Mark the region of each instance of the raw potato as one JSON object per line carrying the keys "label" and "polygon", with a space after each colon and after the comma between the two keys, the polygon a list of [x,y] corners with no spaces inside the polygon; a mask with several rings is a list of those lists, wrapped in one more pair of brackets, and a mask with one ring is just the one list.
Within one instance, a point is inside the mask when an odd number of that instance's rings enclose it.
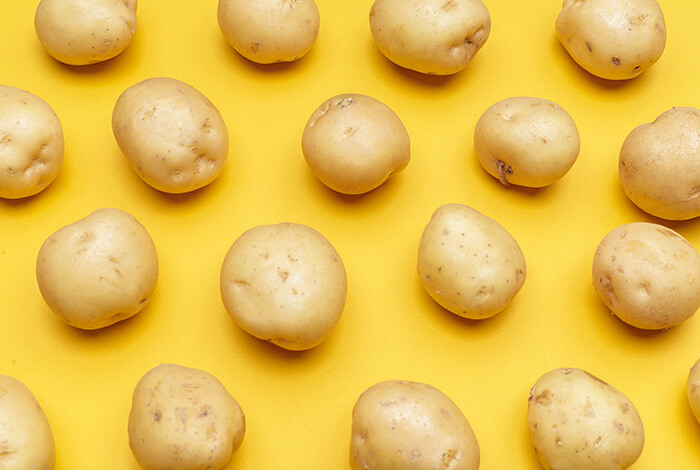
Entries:
{"label": "raw potato", "polygon": [[421,281],[428,294],[440,305],[454,314],[471,319],[484,319],[495,315],[506,308],[524,284],[527,270],[524,256],[518,244],[506,229],[495,221],[472,208],[461,204],[445,204],[434,212],[421,237],[418,252],[418,273]]}
{"label": "raw potato", "polygon": [[309,53],[318,35],[320,21],[318,8],[314,0],[219,0],[217,14],[218,23],[221,31],[226,40],[239,54],[256,63],[265,64],[294,61]]}
{"label": "raw potato", "polygon": [[406,168],[410,160],[410,143],[409,134],[398,116],[388,106],[374,98],[364,95],[351,93],[336,96],[326,101],[313,112],[306,125],[302,137],[302,152],[309,167],[317,178],[331,189],[344,194],[362,194],[377,188],[392,176]]}
{"label": "raw potato", "polygon": [[306,350],[320,344],[331,332],[339,320],[344,308],[347,291],[347,277],[342,260],[328,240],[315,230],[305,225],[292,223],[281,223],[270,225],[261,225],[250,229],[241,235],[233,244],[226,255],[221,269],[220,286],[224,306],[233,319],[243,330],[256,337],[290,350]]}
{"label": "raw potato", "polygon": [[619,175],[622,188],[630,200],[640,208],[650,214],[663,219],[672,220],[687,220],[700,216],[700,110],[688,107],[678,107],[666,111],[660,115],[651,123],[642,124],[631,131],[623,142],[619,158]]}
{"label": "raw potato", "polygon": [[55,466],[55,446],[53,434],[46,416],[40,405],[31,391],[21,381],[5,375],[0,375],[0,469],[5,470],[26,470],[30,469],[45,470],[52,470]]}
{"label": "raw potato", "polygon": [[246,430],[244,413],[238,403],[217,378],[205,371],[174,364],[162,364],[145,374],[134,389],[131,409],[128,422],[129,443],[134,456],[142,467],[151,470],[216,470],[223,467],[242,443]]}
{"label": "raw potato", "polygon": [[692,317],[700,307],[700,255],[692,245],[678,233],[662,225],[643,222],[636,222],[619,226],[607,234],[600,243],[594,255],[592,275],[594,287],[603,302],[615,315],[625,322],[638,328],[656,330],[675,326]]}
{"label": "raw potato", "polygon": [[501,101],[491,106],[482,114],[475,127],[474,142],[476,156],[484,169],[507,187],[511,184],[537,188],[549,185],[563,177],[570,169],[578,157],[580,146],[580,139],[575,123],[567,112],[560,106],[548,100],[531,97],[513,97]]}
{"label": "raw potato", "polygon": [[105,61],[118,55],[130,45],[137,29],[137,0],[41,0],[35,12],[35,28],[39,41],[50,55],[60,62],[71,65],[86,65]]}
{"label": "raw potato", "polygon": [[636,77],[653,65],[661,56],[664,50],[666,41],[666,28],[663,13],[658,3],[654,0],[564,0],[563,5],[556,19],[555,28],[558,38],[571,57],[586,71],[601,78],[613,80],[622,80]]}
{"label": "raw potato", "polygon": [[370,30],[378,49],[392,62],[402,67],[426,74],[437,75],[451,75],[465,69],[488,39],[491,27],[491,20],[489,11],[481,0],[375,0],[370,11]]}
{"label": "raw potato", "polygon": [[698,360],[690,370],[687,381],[687,396],[691,410],[696,419],[700,423],[700,360]]}
{"label": "raw potato", "polygon": [[131,215],[121,210],[112,208],[102,208],[81,219],[60,229],[47,238],[39,250],[36,265],[36,273],[39,289],[47,305],[65,322],[80,329],[90,330],[102,328],[131,317],[139,312],[148,304],[157,284],[158,274],[158,259],[154,244],[147,230]]}
{"label": "raw potato", "polygon": [[34,195],[42,191],[57,177],[64,159],[64,138],[61,124],[54,110],[44,101],[30,92],[9,86],[0,86],[0,197],[11,199],[23,198]]}
{"label": "raw potato", "polygon": [[630,467],[641,455],[644,445],[644,428],[639,414],[632,402],[620,391],[584,370],[573,368],[560,368],[549,371],[539,378],[531,390],[528,402],[527,420],[531,438],[539,460],[546,470],[620,470]]}
{"label": "raw potato", "polygon": [[228,132],[223,119],[216,107],[199,91],[182,81],[165,77],[155,77],[140,82],[130,87],[121,94],[114,107],[112,118],[113,133],[120,148],[136,173],[150,186],[167,193],[183,193],[193,191],[210,183],[221,173],[228,156]]}
{"label": "raw potato", "polygon": [[383,470],[398,469],[423,470],[447,469],[454,470],[477,470],[480,463],[480,451],[476,437],[467,419],[455,403],[442,392],[427,384],[409,381],[389,380],[370,387],[359,397],[353,409],[350,451],[350,469],[355,470]]}

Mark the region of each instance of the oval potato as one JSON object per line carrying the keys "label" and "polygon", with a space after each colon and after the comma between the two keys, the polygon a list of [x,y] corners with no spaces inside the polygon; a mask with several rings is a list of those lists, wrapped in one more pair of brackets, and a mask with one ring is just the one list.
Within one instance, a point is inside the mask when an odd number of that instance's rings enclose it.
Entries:
{"label": "oval potato", "polygon": [[687,380],[686,389],[688,401],[692,412],[698,422],[700,423],[700,360],[698,360],[690,370]]}

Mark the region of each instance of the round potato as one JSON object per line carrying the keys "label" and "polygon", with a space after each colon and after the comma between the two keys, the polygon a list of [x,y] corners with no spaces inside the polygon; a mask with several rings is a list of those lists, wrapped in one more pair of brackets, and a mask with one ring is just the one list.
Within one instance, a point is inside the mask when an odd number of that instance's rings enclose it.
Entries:
{"label": "round potato", "polygon": [[481,0],[375,0],[371,8],[369,17],[371,34],[377,47],[383,55],[392,62],[404,68],[431,75],[452,75],[465,69],[488,39],[491,27],[491,18],[488,10]]}
{"label": "round potato", "polygon": [[530,97],[513,97],[501,101],[489,107],[480,117],[475,127],[474,138],[475,153],[482,167],[507,187],[511,184],[536,188],[550,185],[565,175],[573,165],[578,156],[580,148],[580,138],[575,124],[570,116],[562,107],[545,99]]}
{"label": "round potato", "polygon": [[228,155],[228,132],[223,119],[216,107],[200,92],[191,86],[178,80],[165,77],[155,77],[140,82],[130,87],[120,95],[113,110],[112,125],[114,135],[119,147],[135,172],[150,186],[167,193],[184,193],[198,189],[212,182],[222,171]]}
{"label": "round potato", "polygon": [[361,394],[354,407],[352,415],[352,428],[350,448],[350,469],[355,470],[386,470],[393,469],[430,470],[439,469],[462,470],[477,470],[480,462],[480,451],[476,437],[467,419],[455,403],[443,393],[430,385],[411,381],[391,380],[376,384]]}
{"label": "round potato", "polygon": [[0,467],[4,470],[24,470],[33,469],[52,470],[55,466],[55,446],[53,434],[48,420],[43,410],[33,394],[23,383],[11,377],[4,375],[0,375]]}
{"label": "round potato", "polygon": [[60,229],[47,238],[39,250],[36,265],[36,273],[39,289],[48,306],[65,322],[80,329],[91,330],[102,328],[131,317],[141,311],[148,303],[157,283],[158,273],[158,259],[154,244],[148,232],[133,216],[121,210],[112,208],[101,208],[81,219]]}
{"label": "round potato", "polygon": [[0,197],[10,199],[22,198],[34,195],[42,191],[57,177],[64,159],[64,138],[61,124],[54,110],[44,101],[30,92],[9,86],[0,86]]}
{"label": "round potato", "polygon": [[690,370],[687,381],[687,386],[686,388],[689,404],[695,418],[700,422],[700,360],[698,360]]}
{"label": "round potato", "polygon": [[174,364],[162,364],[152,369],[143,376],[134,389],[128,424],[129,444],[135,458],[142,467],[152,470],[196,470],[207,469],[216,470],[223,467],[242,443],[245,433],[245,416],[240,406],[217,378],[205,371]]}
{"label": "round potato", "polygon": [[393,175],[405,169],[410,160],[410,143],[409,134],[398,116],[385,104],[369,96],[351,93],[336,96],[326,101],[313,112],[306,125],[302,137],[302,152],[309,167],[316,177],[327,186],[335,191],[346,194],[362,194],[377,188]]}
{"label": "round potato", "polygon": [[344,308],[347,291],[347,277],[341,258],[328,240],[315,230],[305,225],[292,223],[282,223],[270,225],[262,225],[249,229],[236,240],[226,254],[221,270],[220,287],[224,306],[236,323],[245,331],[254,336],[289,350],[304,350],[317,346],[329,335],[339,320]]}
{"label": "round potato", "polygon": [[320,21],[318,8],[314,0],[219,0],[217,15],[219,27],[226,40],[239,54],[256,63],[265,64],[294,61],[307,54],[312,47],[318,35]]}
{"label": "round potato", "polygon": [[435,211],[423,232],[418,249],[418,274],[424,288],[437,303],[454,314],[471,319],[482,319],[491,317],[506,308],[524,284],[527,270],[524,256],[518,244],[506,229],[497,222],[472,208],[461,204],[445,204]]}
{"label": "round potato", "polygon": [[622,80],[636,77],[653,65],[661,56],[664,50],[666,41],[666,28],[663,13],[658,3],[654,0],[564,0],[563,5],[556,19],[555,26],[557,37],[574,61],[591,74],[610,80]]}
{"label": "round potato", "polygon": [[631,131],[625,139],[621,148],[619,158],[619,176],[622,188],[630,200],[641,209],[650,214],[663,219],[672,220],[687,220],[700,216],[700,109],[686,107],[669,109],[660,115],[651,123],[642,124]]}
{"label": "round potato", "polygon": [[35,13],[35,30],[40,42],[47,52],[58,61],[71,65],[86,65],[105,61],[118,55],[130,45],[135,34],[137,26],[137,0],[40,0]]}

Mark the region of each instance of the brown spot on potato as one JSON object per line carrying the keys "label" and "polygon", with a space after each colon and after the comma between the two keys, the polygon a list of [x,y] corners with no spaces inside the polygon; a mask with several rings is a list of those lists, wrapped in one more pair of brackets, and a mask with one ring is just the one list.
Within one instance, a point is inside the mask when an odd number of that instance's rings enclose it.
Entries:
{"label": "brown spot on potato", "polygon": [[620,66],[621,64],[621,63],[620,59],[616,57],[612,57],[611,59],[612,63],[616,66]]}
{"label": "brown spot on potato", "polygon": [[546,389],[541,392],[541,393],[537,394],[534,398],[535,403],[542,406],[547,406],[551,405],[552,401],[552,394],[550,390]]}

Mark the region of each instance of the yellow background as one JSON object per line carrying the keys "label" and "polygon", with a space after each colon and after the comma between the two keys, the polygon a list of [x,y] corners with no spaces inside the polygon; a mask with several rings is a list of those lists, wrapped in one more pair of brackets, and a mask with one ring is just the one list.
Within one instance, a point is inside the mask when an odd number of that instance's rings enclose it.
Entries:
{"label": "yellow background", "polygon": [[[570,59],[555,37],[554,22],[562,0],[485,0],[493,21],[490,39],[465,71],[447,78],[422,76],[393,66],[374,47],[367,19],[372,0],[319,0],[321,31],[310,54],[289,65],[258,66],[242,58],[226,44],[216,22],[216,0],[141,0],[135,41],[121,56],[100,65],[70,68],[46,55],[32,29],[36,1],[3,2],[3,26],[0,30],[0,83],[25,89],[48,101],[62,121],[66,145],[65,163],[57,180],[40,195],[20,201],[0,200],[0,372],[21,380],[34,392],[49,418],[56,439],[57,470],[138,469],[128,445],[127,420],[133,388],[144,373],[161,362],[172,362],[203,369],[217,376],[240,403],[247,417],[246,438],[227,469],[347,469],[352,405],[363,390],[380,381],[397,378],[426,382],[445,392],[465,413],[479,439],[483,469],[540,469],[529,439],[526,420],[528,391],[540,375],[560,365],[583,368],[616,386],[636,404],[645,425],[646,446],[634,470],[693,469],[700,464],[700,428],[686,403],[685,386],[689,368],[700,358],[700,317],[667,331],[648,333],[628,327],[608,312],[593,290],[590,271],[594,249],[605,234],[620,224],[636,221],[660,222],[637,209],[622,193],[617,174],[617,155],[627,132],[673,106],[700,106],[700,35],[697,0],[661,0],[669,33],[666,49],[658,63],[636,80],[610,83],[587,74]],[[349,289],[344,315],[333,333],[321,346],[303,353],[287,352],[243,333],[224,311],[219,292],[219,271],[225,252],[242,232],[256,225],[283,221],[304,223],[323,233],[340,253],[348,273]],[[47,308],[37,288],[34,270],[39,245],[54,231],[107,205],[131,212],[149,230],[160,255],[160,280],[152,303],[141,314],[103,331],[85,332],[66,325]],[[151,76],[173,76],[201,90],[220,110],[230,133],[230,158],[221,176],[208,187],[182,197],[151,190],[128,166],[111,134],[111,111],[122,90]],[[415,270],[419,237],[433,210],[448,201],[467,204],[502,223],[520,243],[528,263],[528,281],[509,308],[494,318],[478,322],[463,320],[437,306],[422,289]],[[326,99],[343,92],[362,92],[385,102],[401,117],[411,136],[412,159],[406,170],[378,189],[361,197],[345,197],[328,190],[310,172],[301,155],[300,136],[310,114]],[[506,189],[481,169],[473,153],[473,129],[480,114],[494,102],[515,95],[539,96],[563,105],[577,123],[582,142],[579,160],[561,181],[540,191]],[[700,247],[700,220],[666,224]]]}

